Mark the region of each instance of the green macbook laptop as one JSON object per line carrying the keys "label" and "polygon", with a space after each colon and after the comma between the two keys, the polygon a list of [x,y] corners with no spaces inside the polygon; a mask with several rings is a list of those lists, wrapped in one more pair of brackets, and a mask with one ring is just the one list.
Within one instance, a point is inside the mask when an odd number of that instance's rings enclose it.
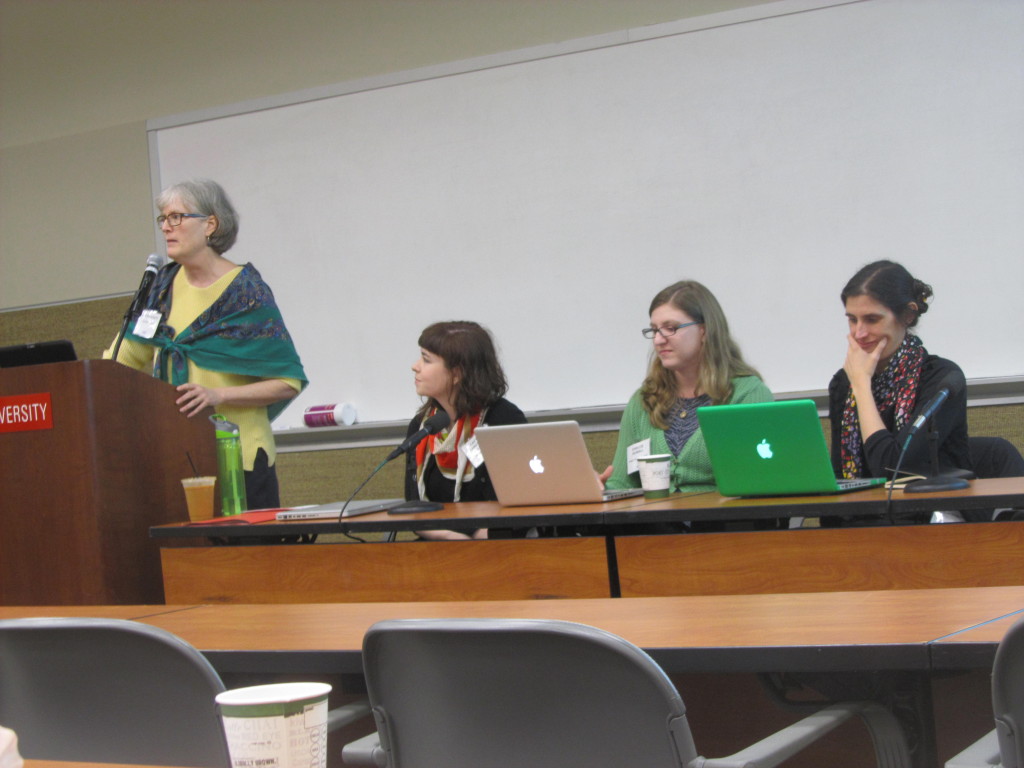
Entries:
{"label": "green macbook laptop", "polygon": [[885,478],[838,480],[834,477],[829,454],[815,404],[811,399],[764,403],[699,407],[697,415],[708,450],[716,483],[721,494],[728,496],[761,496],[840,493],[885,484]]}

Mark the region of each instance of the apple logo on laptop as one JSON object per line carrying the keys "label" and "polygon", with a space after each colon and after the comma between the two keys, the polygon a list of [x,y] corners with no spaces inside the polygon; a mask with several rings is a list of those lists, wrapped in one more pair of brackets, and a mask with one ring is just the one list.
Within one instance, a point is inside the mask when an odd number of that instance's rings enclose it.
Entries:
{"label": "apple logo on laptop", "polygon": [[765,438],[756,447],[757,452],[762,459],[772,459],[773,453],[770,445]]}
{"label": "apple logo on laptop", "polygon": [[532,471],[536,474],[542,474],[545,470],[544,466],[541,459],[536,455],[529,462],[529,466]]}

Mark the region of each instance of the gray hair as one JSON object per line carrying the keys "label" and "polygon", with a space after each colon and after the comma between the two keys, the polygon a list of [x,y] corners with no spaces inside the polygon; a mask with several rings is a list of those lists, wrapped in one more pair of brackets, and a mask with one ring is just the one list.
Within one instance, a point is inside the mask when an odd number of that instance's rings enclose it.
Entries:
{"label": "gray hair", "polygon": [[239,216],[223,188],[217,183],[208,179],[193,179],[172,185],[163,190],[155,201],[158,209],[162,210],[177,199],[193,210],[187,211],[215,217],[217,222],[217,229],[208,239],[209,246],[220,255],[227,252],[236,242],[239,226]]}

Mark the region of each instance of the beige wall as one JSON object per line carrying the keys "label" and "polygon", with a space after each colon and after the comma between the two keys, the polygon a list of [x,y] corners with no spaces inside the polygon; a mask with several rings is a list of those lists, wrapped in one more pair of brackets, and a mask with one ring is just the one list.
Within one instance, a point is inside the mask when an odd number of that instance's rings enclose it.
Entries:
{"label": "beige wall", "polygon": [[364,77],[760,4],[759,0],[322,0],[0,0],[0,310],[132,292],[154,242],[145,120],[154,118]]}

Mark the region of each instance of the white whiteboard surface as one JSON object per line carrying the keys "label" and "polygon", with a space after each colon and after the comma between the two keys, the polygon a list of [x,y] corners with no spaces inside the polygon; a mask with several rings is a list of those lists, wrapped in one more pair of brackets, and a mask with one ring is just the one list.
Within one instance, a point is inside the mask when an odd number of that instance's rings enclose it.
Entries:
{"label": "white whiteboard surface", "polygon": [[493,330],[510,380],[509,397],[526,411],[622,404],[643,379],[650,344],[640,336],[652,295],[678,278],[700,279],[717,294],[747,358],[777,393],[823,389],[843,361],[846,329],[838,292],[858,267],[877,258],[894,258],[934,286],[936,297],[918,330],[929,350],[957,361],[970,379],[1024,374],[1024,315],[1019,298],[1024,281],[1024,3],[1012,0],[868,0],[808,10],[808,2],[782,2],[734,13],[639,30],[551,49],[474,62],[379,79],[378,85],[296,95],[210,119],[168,118],[150,123],[154,189],[194,175],[214,178],[226,187],[241,215],[241,236],[228,258],[253,262],[274,289],[312,384],[275,423],[276,430],[301,425],[303,408],[316,403],[351,401],[363,423],[409,418],[418,405],[410,370],[420,329],[437,320],[473,318]]}

